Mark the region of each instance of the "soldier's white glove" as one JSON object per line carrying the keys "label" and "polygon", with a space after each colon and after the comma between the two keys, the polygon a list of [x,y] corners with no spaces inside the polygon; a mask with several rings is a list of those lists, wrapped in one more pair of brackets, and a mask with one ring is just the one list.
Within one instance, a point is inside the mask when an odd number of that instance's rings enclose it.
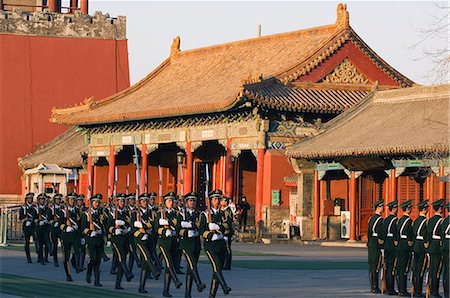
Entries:
{"label": "soldier's white glove", "polygon": [[129,227],[125,229],[126,233],[129,233],[131,231],[131,227]]}
{"label": "soldier's white glove", "polygon": [[226,241],[228,241],[229,238],[227,236],[223,236],[223,239]]}
{"label": "soldier's white glove", "polygon": [[120,226],[125,225],[125,222],[122,220],[115,220],[115,224],[116,226]]}
{"label": "soldier's white glove", "polygon": [[55,228],[58,227],[59,223],[58,225],[58,222],[54,222],[56,223],[53,225]]}
{"label": "soldier's white glove", "polygon": [[78,226],[79,225],[75,224],[72,226],[74,230],[78,230]]}
{"label": "soldier's white glove", "polygon": [[69,225],[66,229],[66,233],[67,231],[69,233],[74,231],[74,228],[70,226]]}
{"label": "soldier's white glove", "polygon": [[181,227],[184,228],[192,228],[192,222],[188,221],[181,221]]}
{"label": "soldier's white glove", "polygon": [[102,230],[100,229],[101,230],[96,230],[96,232],[98,235],[102,235]]}
{"label": "soldier's white glove", "polygon": [[220,234],[214,234],[211,239],[212,241],[216,241],[220,239],[219,235],[220,237]]}
{"label": "soldier's white glove", "polygon": [[26,227],[31,226],[32,222],[31,224],[31,221],[26,221],[26,226],[28,226]]}
{"label": "soldier's white glove", "polygon": [[44,220],[44,224],[48,224],[48,220]]}
{"label": "soldier's white glove", "polygon": [[97,232],[96,231],[92,231],[94,232],[91,232],[90,237],[96,237],[97,236]]}
{"label": "soldier's white glove", "polygon": [[167,237],[171,237],[175,235],[175,232],[171,230],[167,229],[165,233],[166,238]]}
{"label": "soldier's white glove", "polygon": [[115,229],[115,235],[121,235],[122,233],[122,229]]}
{"label": "soldier's white glove", "polygon": [[144,241],[148,239],[148,235],[146,234],[142,237],[142,241]]}
{"label": "soldier's white glove", "polygon": [[139,228],[143,228],[143,226],[141,221],[135,221],[134,223],[134,227]]}
{"label": "soldier's white glove", "polygon": [[160,218],[159,221],[159,225],[164,226],[169,225],[169,223],[167,219]]}
{"label": "soldier's white glove", "polygon": [[45,222],[41,220],[40,222],[39,220],[39,225],[41,226],[45,225]]}
{"label": "soldier's white glove", "polygon": [[111,245],[111,241],[107,241],[107,247],[110,247]]}
{"label": "soldier's white glove", "polygon": [[198,232],[197,232],[193,230],[189,230],[188,233],[188,237],[191,238],[198,236]]}
{"label": "soldier's white glove", "polygon": [[209,230],[212,231],[219,231],[220,229],[219,225],[218,225],[215,223],[209,223],[208,226]]}
{"label": "soldier's white glove", "polygon": [[87,244],[86,243],[85,238],[81,238],[80,240],[80,244],[83,245]]}

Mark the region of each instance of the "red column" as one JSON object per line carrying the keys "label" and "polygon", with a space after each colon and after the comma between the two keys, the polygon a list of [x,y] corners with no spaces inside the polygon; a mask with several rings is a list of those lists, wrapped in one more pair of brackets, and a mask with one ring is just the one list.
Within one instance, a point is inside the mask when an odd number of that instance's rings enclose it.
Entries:
{"label": "red column", "polygon": [[80,3],[80,9],[83,15],[84,14],[88,14],[88,0],[81,0]]}
{"label": "red column", "polygon": [[385,206],[384,211],[384,217],[386,217],[389,215],[389,211],[387,207],[387,204],[393,200],[390,193],[390,178],[389,176],[386,180],[385,178],[384,193],[385,193],[384,202]]}
{"label": "red column", "polygon": [[352,241],[356,240],[356,188],[356,176],[354,171],[351,172],[350,183],[350,190],[349,188],[350,195],[349,193],[350,201],[350,240]]}
{"label": "red column", "polygon": [[229,138],[227,141],[226,155],[225,168],[225,195],[229,197],[233,197],[233,166],[231,148],[231,141]]}
{"label": "red column", "polygon": [[211,176],[211,180],[212,190],[216,189],[216,176],[217,178],[216,171],[216,164],[218,163],[214,162],[213,163]]}
{"label": "red column", "polygon": [[114,146],[110,146],[109,158],[109,162],[108,173],[109,179],[108,177],[109,183],[108,196],[111,197],[112,197],[114,188],[115,170],[115,157]]}
{"label": "red column", "polygon": [[258,229],[257,236],[258,237],[260,236],[259,229],[261,228],[262,214],[263,191],[263,185],[264,160],[265,150],[264,148],[258,148],[257,161],[256,184],[256,193],[255,214],[256,228]]}
{"label": "red column", "polygon": [[90,189],[90,194],[92,197],[93,193],[93,168],[92,155],[88,155],[87,166],[87,180],[88,190],[85,192],[88,194],[85,199],[85,203],[89,203],[89,199],[91,198],[88,198],[89,192],[89,187]]}
{"label": "red column", "polygon": [[[445,182],[440,180],[439,179],[438,192],[438,199],[445,198]],[[442,166],[440,167],[439,168],[439,175],[440,177],[444,177],[445,175],[444,167]]]}
{"label": "red column", "polygon": [[191,151],[191,141],[188,141],[186,147],[186,170],[184,173],[184,193],[186,194],[192,191],[193,191],[193,154]]}
{"label": "red column", "polygon": [[48,9],[52,12],[56,12],[56,0],[48,0]]}
{"label": "red column", "polygon": [[396,199],[397,192],[396,189],[396,171],[395,169],[391,169],[390,186],[390,201],[395,201]]}
{"label": "red column", "polygon": [[319,206],[320,199],[319,184],[318,173],[317,169],[314,173],[314,184],[313,205],[313,228],[314,226],[313,233],[313,239],[316,240],[319,238],[319,223],[320,211]]}
{"label": "red column", "polygon": [[148,190],[147,183],[148,185],[148,179],[147,181],[148,175],[147,177],[148,165],[147,146],[146,144],[142,144],[141,153],[141,160],[142,160],[140,176],[140,193],[147,192]]}
{"label": "red column", "polygon": [[[428,178],[426,179],[429,180],[429,201],[428,205],[431,206],[431,204],[435,201],[434,188],[434,174],[432,171]],[[429,211],[427,214],[427,218],[431,218],[434,214],[434,212],[433,208],[429,207]]]}
{"label": "red column", "polygon": [[70,3],[70,12],[73,13],[78,7],[78,0],[71,0]]}

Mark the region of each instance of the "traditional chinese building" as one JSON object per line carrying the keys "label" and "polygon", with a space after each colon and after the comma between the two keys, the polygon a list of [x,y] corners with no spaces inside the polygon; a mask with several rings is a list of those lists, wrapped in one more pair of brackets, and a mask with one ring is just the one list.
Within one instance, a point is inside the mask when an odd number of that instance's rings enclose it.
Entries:
{"label": "traditional chinese building", "polygon": [[[292,146],[287,153],[298,175],[298,194],[299,215],[303,220],[303,234],[306,238],[323,239],[340,237],[340,216],[334,216],[333,209],[336,197],[342,199],[342,209],[350,212],[349,240],[366,239],[368,220],[373,213],[373,203],[381,199],[385,200],[385,204],[397,199],[401,203],[412,198],[414,205],[425,199],[432,201],[442,198],[450,199],[450,184],[439,178],[450,174],[449,151],[449,114],[450,84],[428,87],[420,86],[396,90],[374,92],[358,104],[324,125],[320,133],[316,136]],[[413,208],[412,218],[417,217],[417,208]],[[429,216],[434,213],[430,209]]]}
{"label": "traditional chinese building", "polygon": [[[294,171],[285,155],[286,146],[318,133],[322,125],[369,96],[377,85],[379,89],[392,89],[412,86],[414,83],[391,67],[370,49],[349,25],[349,16],[345,5],[339,4],[335,24],[184,51],[180,50],[180,38],[175,38],[168,58],[145,78],[133,86],[112,96],[100,100],[90,99],[78,106],[53,110],[52,122],[77,126],[77,134],[83,134],[87,143],[84,171],[79,177],[79,191],[87,193],[88,184],[92,185],[92,191],[104,193],[104,199],[115,190],[119,192],[136,190],[136,177],[133,159],[135,144],[140,158],[140,190],[157,191],[159,178],[158,166],[162,167],[162,192],[173,190],[185,193],[192,190],[204,195],[205,189],[222,188],[225,194],[238,200],[246,195],[254,213],[257,228],[262,224],[269,233],[276,228],[281,218],[288,219],[292,182],[286,182],[285,177],[293,175]],[[48,152],[71,150],[63,143],[56,148],[38,152],[43,159]],[[185,156],[182,168],[178,167],[176,155],[181,151]],[[112,181],[118,181],[115,189]]]}

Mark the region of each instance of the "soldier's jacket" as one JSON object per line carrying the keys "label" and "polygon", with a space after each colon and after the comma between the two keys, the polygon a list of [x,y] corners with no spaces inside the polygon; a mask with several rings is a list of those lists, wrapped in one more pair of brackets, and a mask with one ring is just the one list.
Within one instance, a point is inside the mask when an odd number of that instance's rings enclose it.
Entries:
{"label": "soldier's jacket", "polygon": [[233,221],[233,215],[234,217],[232,210],[227,206],[223,211],[223,219],[222,221],[225,229],[224,234],[226,236],[231,237],[233,234],[233,225],[232,227]]}
{"label": "soldier's jacket", "polygon": [[397,229],[397,223],[398,219],[395,215],[391,214],[390,213],[383,221],[382,230],[383,228],[384,249],[387,250],[395,250],[398,243],[396,239]]}
{"label": "soldier's jacket", "polygon": [[[81,221],[83,214],[89,209],[86,207],[80,207],[76,206],[76,211],[78,214],[79,222],[81,227]],[[81,237],[84,238],[84,234],[83,234],[81,229],[80,228],[81,233]]]}
{"label": "soldier's jacket", "polygon": [[[36,216],[34,221],[35,223],[35,228],[36,232],[48,231],[50,226],[48,222],[51,220],[52,212],[48,206],[47,205],[41,206],[43,205],[38,205],[36,208]],[[43,225],[40,225],[40,221],[45,221],[43,220],[47,220],[47,223]]]}
{"label": "soldier's jacket", "polygon": [[[126,240],[127,235],[125,234],[131,234],[131,224],[130,213],[125,209],[118,209],[117,212],[114,212],[115,215],[108,218],[108,223],[106,223],[106,226],[111,236],[111,241],[119,245],[124,245]],[[115,232],[116,227],[115,222],[116,220],[120,220],[124,221],[124,225],[123,225],[119,228],[125,231],[124,232],[129,229],[129,232],[124,234],[116,235]],[[117,219],[116,217],[117,214]]]}
{"label": "soldier's jacket", "polygon": [[137,212],[133,212],[131,215],[131,219],[130,222],[132,226],[132,235],[134,236],[134,240],[138,243],[144,241],[142,238],[146,235],[148,235],[148,240],[145,240],[146,241],[153,241],[152,234],[153,232],[154,234],[153,228],[153,224],[152,211],[147,208],[141,208],[140,206],[141,221],[143,226],[142,228],[137,228],[134,226],[134,222],[138,220]]}
{"label": "soldier's jacket", "polygon": [[367,246],[370,248],[382,248],[383,244],[384,244],[383,227],[383,219],[380,214],[375,214],[369,219],[368,226],[368,241]]}
{"label": "soldier's jacket", "polygon": [[410,217],[407,215],[403,215],[398,221],[397,226],[397,230],[398,230],[397,234],[398,244],[398,250],[411,250],[413,243],[412,221]]}
{"label": "soldier's jacket", "polygon": [[[22,227],[24,231],[27,230],[31,232],[34,228],[35,224],[35,220],[37,212],[36,211],[36,207],[32,204],[25,203],[21,208],[19,212],[19,220],[23,220]],[[31,224],[28,226],[25,225],[28,220]]]}
{"label": "soldier's jacket", "polygon": [[[82,214],[81,219],[81,226],[82,234],[85,238],[87,244],[94,245],[103,245],[103,236],[104,232],[102,228],[103,224],[103,215],[101,214],[101,210],[97,209],[97,210],[91,209],[93,226],[92,230],[90,226],[89,215],[89,209]],[[90,236],[95,230],[97,234],[94,238]],[[100,234],[97,232],[102,232]]]}
{"label": "soldier's jacket", "polygon": [[[74,241],[78,238],[79,238],[81,233],[80,229],[81,221],[80,216],[76,207],[68,207],[67,210],[69,218],[69,220],[67,220],[66,210],[65,207],[62,211],[62,215],[59,219],[59,228],[61,232],[60,238],[66,241]],[[72,232],[68,232],[66,231],[68,226],[70,226],[75,230]]]}
{"label": "soldier's jacket", "polygon": [[414,238],[413,251],[416,253],[421,253],[421,254],[425,253],[425,249],[427,249],[429,245],[429,244],[426,238],[427,222],[427,218],[423,215],[419,215],[415,220],[413,224],[412,230],[413,238]]}
{"label": "soldier's jacket", "polygon": [[[178,213],[178,218],[176,228],[178,234],[180,238],[180,242],[179,247],[187,251],[200,251],[201,247],[200,240],[200,233],[199,228],[201,219],[200,212],[193,210],[186,209],[186,211]],[[182,221],[186,221],[192,224],[192,228],[183,228],[181,224]],[[198,233],[198,236],[194,237],[188,237],[189,230]]]}
{"label": "soldier's jacket", "polygon": [[[62,207],[60,206],[54,205],[51,209],[50,207],[51,213],[51,218],[49,221],[50,226],[52,234],[53,233],[58,234],[60,233],[59,222],[59,220],[63,214]],[[54,227],[55,223],[58,223],[58,227]]]}
{"label": "soldier's jacket", "polygon": [[149,217],[150,220],[152,225],[153,232],[152,235],[155,243],[155,245],[158,240],[158,236],[157,227],[158,223],[156,221],[158,210],[159,209],[155,206],[152,206],[148,205]]}
{"label": "soldier's jacket", "polygon": [[440,227],[441,228],[440,235],[443,237],[442,242],[442,250],[443,254],[448,255],[449,253],[450,232],[449,217],[450,216],[447,216],[443,221]]}
{"label": "soldier's jacket", "polygon": [[441,234],[441,225],[443,220],[441,215],[440,214],[436,214],[428,220],[428,223],[426,233],[427,240],[429,244],[429,253],[435,254],[439,254],[441,251],[441,243],[442,239]]}
{"label": "soldier's jacket", "polygon": [[213,235],[219,233],[223,234],[227,227],[227,222],[224,222],[224,215],[223,211],[219,210],[215,210],[211,207],[211,222],[216,224],[220,226],[220,231],[209,231],[209,225],[207,217],[207,213],[205,212],[201,214],[200,227],[200,235],[204,238],[205,242],[204,243],[205,249],[213,251],[219,254],[221,249],[224,244],[224,239],[213,241],[212,240]]}
{"label": "soldier's jacket", "polygon": [[156,222],[157,232],[159,239],[159,244],[169,249],[173,244],[173,242],[177,240],[177,237],[167,237],[165,232],[169,229],[173,231],[177,231],[176,230],[175,228],[179,220],[177,219],[178,213],[173,209],[172,208],[169,212],[166,208],[164,211],[165,215],[165,217],[168,221],[169,225],[167,226],[162,226],[159,224],[159,220],[161,217],[161,211],[158,212],[155,220]]}

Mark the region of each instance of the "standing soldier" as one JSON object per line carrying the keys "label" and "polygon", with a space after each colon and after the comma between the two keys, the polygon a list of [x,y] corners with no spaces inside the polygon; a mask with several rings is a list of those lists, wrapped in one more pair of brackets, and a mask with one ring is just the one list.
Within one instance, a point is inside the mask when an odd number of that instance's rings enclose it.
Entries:
{"label": "standing soldier", "polygon": [[159,246],[165,262],[164,284],[163,297],[172,297],[169,293],[170,283],[173,278],[177,290],[183,284],[179,281],[175,271],[175,262],[177,255],[176,248],[177,250],[177,240],[175,227],[177,223],[177,213],[173,208],[173,202],[176,197],[176,193],[170,192],[163,196],[165,208],[160,211],[157,216],[157,231],[159,238]]}
{"label": "standing soldier", "polygon": [[210,200],[210,204],[207,204],[208,207],[206,213],[202,215],[200,225],[200,231],[202,236],[205,240],[204,245],[205,251],[211,263],[213,269],[213,273],[209,297],[215,297],[216,295],[219,284],[220,284],[225,295],[228,295],[231,290],[226,283],[222,274],[222,266],[224,262],[226,248],[223,233],[226,229],[223,220],[224,216],[222,211],[220,210],[219,201],[222,196],[222,190],[215,190],[210,192],[207,199]]}
{"label": "standing soldier", "polygon": [[367,244],[368,248],[369,278],[372,293],[382,293],[378,285],[379,277],[378,273],[380,268],[381,262],[381,249],[384,243],[383,236],[383,219],[381,215],[383,211],[383,200],[379,200],[373,204],[375,210],[375,214],[369,219],[368,226],[368,240]]}
{"label": "standing soldier", "polygon": [[53,254],[54,264],[55,267],[59,267],[58,258],[58,246],[59,238],[61,231],[59,227],[60,223],[59,222],[62,215],[61,203],[62,195],[58,193],[53,196],[53,208],[51,209],[52,213],[51,218],[49,222],[50,226],[50,232],[53,250]]}
{"label": "standing soldier", "polygon": [[[79,261],[80,247],[80,231],[79,227],[80,221],[80,217],[75,205],[76,194],[72,193],[67,195],[65,208],[64,208],[62,216],[59,219],[59,225],[61,232],[60,236],[63,244],[64,250],[64,258],[63,262],[67,281],[73,281],[70,271],[70,267],[69,262],[71,255],[72,249],[73,247],[73,251],[74,259]],[[80,264],[77,261],[76,268],[76,272],[78,273],[82,271]]]}
{"label": "standing soldier", "polygon": [[88,267],[87,271],[86,278],[87,283],[91,283],[91,279],[92,271],[94,271],[94,285],[100,287],[103,285],[100,282],[100,267],[102,256],[103,250],[102,248],[103,242],[102,217],[101,212],[99,206],[101,201],[100,197],[96,195],[91,198],[90,207],[87,211],[83,213],[81,219],[81,223],[82,233],[85,237],[89,252],[89,258]]}
{"label": "standing soldier", "polygon": [[440,271],[442,259],[442,250],[441,246],[442,238],[440,233],[441,231],[441,225],[443,220],[442,216],[443,206],[446,200],[440,199],[432,203],[433,208],[435,212],[434,216],[429,219],[427,227],[427,240],[430,244],[429,243],[430,264],[428,286],[430,289],[430,293],[431,297],[441,297],[439,294],[439,285]]}
{"label": "standing soldier", "polygon": [[412,254],[413,238],[412,227],[412,221],[410,217],[410,214],[412,210],[412,200],[408,200],[400,205],[403,211],[403,215],[398,221],[397,227],[398,253],[398,257],[397,274],[398,282],[399,296],[412,296],[407,290],[407,278],[410,267],[411,260]]}
{"label": "standing soldier", "polygon": [[443,264],[443,279],[444,297],[448,298],[449,296],[449,279],[448,279],[450,263],[449,262],[449,257],[450,227],[449,219],[450,215],[449,212],[450,207],[450,203],[448,203],[444,205],[444,207],[447,211],[447,215],[445,219],[443,221],[441,227],[441,236],[443,237],[442,252],[443,260],[442,258]]}
{"label": "standing soldier", "polygon": [[224,214],[223,223],[224,229],[225,227],[224,234],[224,238],[226,246],[226,250],[225,251],[226,255],[225,260],[223,266],[223,270],[231,270],[232,252],[231,247],[233,232],[233,223],[234,215],[231,209],[229,208],[228,203],[230,200],[230,198],[224,196],[221,200],[221,209]]}
{"label": "standing soldier", "polygon": [[108,225],[108,229],[112,236],[111,237],[112,246],[115,252],[117,258],[118,272],[117,272],[115,289],[122,290],[124,289],[121,286],[121,281],[124,273],[128,282],[134,277],[128,269],[126,265],[127,245],[127,236],[131,231],[129,214],[125,208],[125,195],[117,195],[117,204],[115,212],[115,216],[111,219]]}
{"label": "standing soldier", "polygon": [[131,221],[133,224],[133,230],[134,242],[137,249],[141,255],[141,272],[139,289],[139,293],[148,293],[145,289],[145,285],[149,268],[151,271],[156,281],[159,277],[159,273],[158,271],[152,262],[150,250],[154,246],[150,243],[153,242],[152,233],[151,215],[147,208],[147,201],[149,197],[148,193],[144,193],[139,196],[139,203],[136,211],[132,215]]}
{"label": "standing soldier", "polygon": [[394,238],[397,232],[397,224],[398,202],[396,199],[395,201],[388,203],[387,206],[389,210],[389,215],[385,218],[383,222],[384,244],[384,249],[385,271],[384,276],[385,276],[387,292],[388,295],[395,295],[399,294],[395,291],[394,286],[395,267],[397,256],[397,252],[396,247],[398,243]]}
{"label": "standing soldier", "polygon": [[25,203],[20,210],[19,220],[23,220],[22,228],[25,240],[25,250],[27,261],[28,263],[32,263],[30,252],[30,239],[33,234],[34,228],[34,221],[36,217],[36,210],[34,204],[33,206],[34,193],[27,193],[25,197]]}
{"label": "standing soldier", "polygon": [[35,224],[36,234],[39,242],[38,253],[38,261],[43,265],[48,262],[48,255],[50,247],[49,230],[49,220],[51,217],[51,211],[46,204],[47,196],[43,193],[38,195],[38,204],[36,212],[37,214],[35,220]]}
{"label": "standing soldier", "polygon": [[424,200],[417,204],[419,212],[418,218],[414,220],[412,231],[414,240],[413,249],[414,256],[413,273],[413,282],[414,290],[413,297],[425,297],[422,292],[423,284],[424,273],[426,268],[427,260],[425,252],[429,244],[426,240],[427,220],[426,215],[428,211],[428,200]]}
{"label": "standing soldier", "polygon": [[200,217],[200,213],[194,209],[196,208],[197,193],[191,192],[185,197],[186,203],[185,209],[179,213],[177,223],[177,230],[180,237],[180,241],[179,246],[186,259],[188,266],[186,272],[186,285],[185,298],[191,298],[192,281],[194,280],[197,286],[197,291],[202,292],[206,287],[206,285],[202,283],[198,272],[197,265],[200,254],[201,248],[199,233]]}

